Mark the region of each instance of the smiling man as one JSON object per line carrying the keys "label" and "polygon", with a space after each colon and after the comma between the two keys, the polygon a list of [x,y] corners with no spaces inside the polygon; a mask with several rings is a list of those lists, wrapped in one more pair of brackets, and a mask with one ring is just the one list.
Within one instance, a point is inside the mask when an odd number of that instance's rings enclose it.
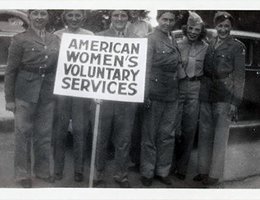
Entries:
{"label": "smiling man", "polygon": [[182,61],[182,66],[178,69],[179,85],[179,104],[178,111],[176,135],[179,136],[177,140],[176,155],[176,168],[175,175],[180,179],[185,179],[189,160],[191,153],[192,147],[194,142],[194,138],[196,130],[199,111],[199,102],[200,80],[203,74],[203,66],[204,60],[208,46],[203,40],[206,34],[204,27],[204,24],[200,16],[194,12],[190,12],[187,24],[183,29],[184,37],[181,41],[178,41],[178,46],[181,53]]}
{"label": "smiling man", "polygon": [[[56,102],[54,124],[54,175],[56,180],[61,180],[63,176],[65,157],[66,146],[65,145],[68,127],[71,119],[72,121],[73,137],[74,177],[75,182],[82,182],[84,178],[84,151],[86,143],[86,139],[88,132],[90,124],[90,114],[91,100],[82,98],[75,97],[61,96],[56,96]],[[86,19],[84,10],[65,10],[62,14],[61,18],[66,27],[53,33],[61,38],[64,33],[94,35],[91,31],[81,28],[82,24]]]}
{"label": "smiling man", "polygon": [[46,10],[28,10],[28,17],[30,21],[30,26],[25,32],[17,34],[13,38],[9,49],[8,64],[5,75],[5,86],[6,108],[8,110],[14,112],[15,122],[15,146],[14,155],[15,177],[16,181],[24,188],[32,187],[32,166],[36,178],[49,182],[54,181],[51,175],[51,165],[50,161],[51,149],[52,126],[54,109],[54,101],[53,94],[54,80],[58,56],[59,39],[56,35],[51,34],[46,31],[46,26],[49,20],[49,12]]}
{"label": "smiling man", "polygon": [[198,159],[199,166],[198,170],[199,174],[194,178],[206,185],[212,185],[217,184],[223,180],[225,156],[228,143],[229,133],[229,126],[232,120],[235,120],[237,116],[237,108],[241,102],[243,95],[245,79],[245,48],[244,44],[229,34],[234,25],[234,18],[227,12],[220,11],[215,14],[214,20],[215,28],[217,32],[217,37],[212,39],[209,45],[205,59],[204,73],[205,77],[202,82],[202,87],[200,95],[201,104],[200,107],[200,117],[198,151],[199,161]]}

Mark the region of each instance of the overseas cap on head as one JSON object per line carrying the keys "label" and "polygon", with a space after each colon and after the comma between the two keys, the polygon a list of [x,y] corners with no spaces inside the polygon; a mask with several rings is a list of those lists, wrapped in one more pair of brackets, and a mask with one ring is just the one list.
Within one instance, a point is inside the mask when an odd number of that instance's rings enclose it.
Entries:
{"label": "overseas cap on head", "polygon": [[202,19],[197,13],[190,11],[189,12],[189,16],[187,21],[187,25],[192,26],[201,25],[205,24],[204,23]]}
{"label": "overseas cap on head", "polygon": [[120,10],[110,10],[109,13],[110,18],[111,17],[113,12],[116,11],[122,11],[126,12],[127,15],[130,20],[131,14],[130,16],[130,11],[128,10],[122,10],[118,9]]}
{"label": "overseas cap on head", "polygon": [[234,20],[234,19],[231,14],[227,13],[229,12],[221,11],[219,11],[215,14],[214,19],[214,24],[216,25],[228,19],[229,20],[230,20],[232,26],[233,26]]}
{"label": "overseas cap on head", "polygon": [[158,10],[157,13],[157,18],[156,16],[157,21],[164,13],[172,13],[175,17],[176,15],[175,11],[169,10]]}
{"label": "overseas cap on head", "polygon": [[[45,9],[29,9],[27,12],[27,13],[29,16],[31,12],[37,10],[43,10]],[[49,14],[50,14],[50,10],[47,10],[46,8],[46,10],[48,13]]]}

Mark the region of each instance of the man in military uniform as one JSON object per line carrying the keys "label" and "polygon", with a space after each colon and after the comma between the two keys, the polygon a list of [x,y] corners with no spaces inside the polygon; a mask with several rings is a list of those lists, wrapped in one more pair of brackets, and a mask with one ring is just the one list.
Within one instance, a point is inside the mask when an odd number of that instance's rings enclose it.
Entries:
{"label": "man in military uniform", "polygon": [[179,92],[177,126],[176,131],[176,135],[180,139],[176,141],[178,145],[176,145],[176,168],[175,175],[180,179],[185,179],[188,165],[194,141],[194,137],[197,129],[197,125],[199,110],[199,102],[200,80],[203,74],[203,70],[204,60],[208,46],[208,45],[203,39],[205,38],[206,32],[204,28],[204,24],[200,16],[194,12],[190,12],[188,20],[187,25],[183,27],[184,36],[181,40],[177,42],[181,54],[182,60],[182,64],[178,71],[179,83]]}
{"label": "man in military uniform", "polygon": [[17,34],[13,39],[9,49],[8,65],[6,69],[5,78],[5,87],[6,109],[14,112],[15,118],[15,150],[14,154],[15,176],[16,180],[24,187],[32,187],[31,172],[31,153],[34,152],[34,173],[36,177],[48,181],[52,181],[50,173],[51,137],[52,133],[53,113],[54,107],[53,90],[56,66],[58,58],[59,38],[52,34],[46,32],[45,27],[49,19],[47,10],[29,10],[30,27],[23,33]]}
{"label": "man in military uniform", "polygon": [[199,174],[193,180],[200,181],[206,185],[210,185],[218,183],[223,176],[225,156],[229,137],[229,126],[232,119],[236,118],[237,110],[243,96],[243,92],[245,77],[245,49],[244,44],[229,35],[234,23],[233,17],[228,12],[217,12],[214,18],[214,22],[217,33],[217,37],[211,41],[205,59],[205,66],[204,70],[205,77],[202,83],[200,99],[201,99],[200,116],[199,141],[198,146],[198,170]]}
{"label": "man in military uniform", "polygon": [[[84,179],[84,156],[86,148],[86,139],[89,132],[92,100],[83,98],[75,97],[62,96],[58,95],[60,96],[56,96],[56,108],[54,124],[54,175],[56,180],[59,180],[63,178],[63,174],[65,158],[66,146],[65,144],[66,140],[67,132],[70,121],[72,118],[73,144],[74,172],[74,180],[81,183]],[[81,28],[82,24],[85,19],[85,15],[83,10],[67,10],[62,13],[62,17],[64,25],[68,26],[53,33],[61,38],[64,33],[83,34],[88,35],[94,35],[91,31]]]}
{"label": "man in military uniform", "polygon": [[[100,108],[100,129],[97,142],[96,167],[96,175],[94,183],[95,186],[101,185],[105,186],[104,177],[104,173],[107,159],[106,154],[108,147],[109,142],[113,136],[113,142],[115,149],[115,171],[114,180],[118,183],[120,187],[126,188],[131,187],[128,179],[128,175],[127,171],[128,169],[129,153],[131,142],[131,135],[135,117],[136,107],[135,103],[112,101],[102,101]],[[133,38],[137,38],[137,35],[136,35],[126,28],[127,23],[129,20],[129,15],[128,11],[124,10],[113,10],[110,15],[111,19],[111,25],[109,29],[99,33],[97,35],[103,36],[118,37]]]}
{"label": "man in military uniform", "polygon": [[168,10],[159,10],[157,14],[158,27],[148,36],[147,68],[146,95],[142,137],[141,148],[141,162],[140,164],[141,180],[144,186],[150,186],[155,176],[163,183],[167,185],[171,185],[171,181],[168,176],[171,165],[174,145],[174,128],[177,111],[178,101],[178,88],[177,71],[181,61],[180,54],[177,48],[177,45],[171,34],[171,31],[175,23],[175,14]]}

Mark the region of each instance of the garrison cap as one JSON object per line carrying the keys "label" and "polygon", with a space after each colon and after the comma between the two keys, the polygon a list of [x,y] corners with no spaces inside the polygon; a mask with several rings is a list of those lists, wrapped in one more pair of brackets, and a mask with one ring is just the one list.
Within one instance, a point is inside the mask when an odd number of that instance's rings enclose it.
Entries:
{"label": "garrison cap", "polygon": [[159,10],[158,9],[156,18],[157,20],[165,13],[171,13],[175,16],[176,16],[176,12],[171,10]]}
{"label": "garrison cap", "polygon": [[190,11],[189,12],[189,16],[187,21],[187,25],[192,26],[201,25],[205,24],[204,23],[202,19],[197,13]]}
{"label": "garrison cap", "polygon": [[128,17],[129,20],[131,18],[130,11],[131,10],[122,10],[118,9],[116,10],[110,10],[109,13],[110,19],[111,17],[113,12],[116,11],[122,11],[126,12],[126,13]]}
{"label": "garrison cap", "polygon": [[233,26],[234,20],[234,19],[230,13],[223,11],[219,11],[215,14],[214,19],[214,24],[216,25],[226,20],[226,19],[230,20],[232,26]]}

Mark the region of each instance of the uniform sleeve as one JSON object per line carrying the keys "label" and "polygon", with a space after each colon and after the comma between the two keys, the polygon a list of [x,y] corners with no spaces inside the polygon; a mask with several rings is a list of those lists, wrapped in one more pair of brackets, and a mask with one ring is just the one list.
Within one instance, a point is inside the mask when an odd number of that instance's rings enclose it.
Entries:
{"label": "uniform sleeve", "polygon": [[238,47],[234,49],[234,65],[233,78],[234,84],[233,93],[233,97],[231,103],[232,104],[236,106],[239,106],[240,102],[241,103],[243,96],[245,80],[245,48],[244,46],[239,44],[239,46]]}
{"label": "uniform sleeve", "polygon": [[16,101],[15,100],[15,82],[18,70],[18,68],[21,63],[23,52],[23,50],[20,39],[16,37],[14,37],[10,45],[9,50],[7,63],[7,67],[5,73],[5,98],[7,103]]}
{"label": "uniform sleeve", "polygon": [[146,70],[145,87],[145,99],[149,97],[149,84],[151,72],[151,69],[153,60],[154,46],[154,42],[152,38],[153,37],[148,37],[147,52]]}
{"label": "uniform sleeve", "polygon": [[213,58],[211,56],[213,51],[214,51],[212,46],[210,46],[212,45],[208,46],[205,56],[204,61],[204,66],[203,71],[205,76],[211,76],[213,72],[212,71],[212,64],[210,63]]}

